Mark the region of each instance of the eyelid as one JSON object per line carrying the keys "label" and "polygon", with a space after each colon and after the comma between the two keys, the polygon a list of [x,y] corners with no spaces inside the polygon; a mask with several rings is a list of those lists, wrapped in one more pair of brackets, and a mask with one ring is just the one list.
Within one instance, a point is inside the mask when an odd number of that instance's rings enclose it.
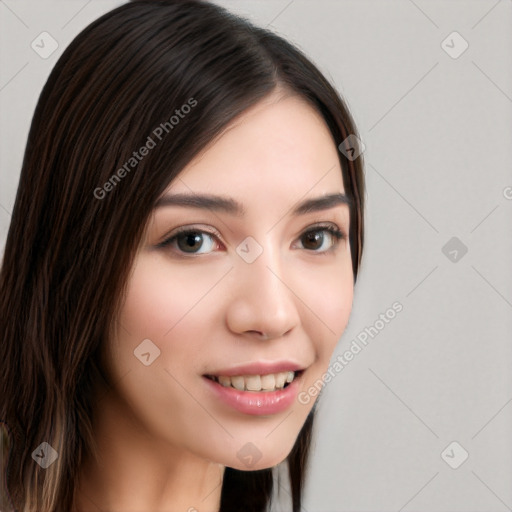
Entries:
{"label": "eyelid", "polygon": [[158,248],[164,248],[169,244],[170,240],[183,233],[194,232],[206,233],[217,239],[217,241],[222,241],[222,237],[219,231],[212,227],[205,228],[197,225],[192,224],[188,225],[181,226],[173,230],[162,238],[164,239],[155,246]]}
{"label": "eyelid", "polygon": [[190,224],[192,225],[187,225],[181,226],[171,231],[169,234],[165,236],[165,239],[171,238],[181,233],[186,232],[192,231],[205,232],[209,234],[217,236],[218,238],[222,238],[222,237],[219,231],[212,227],[205,228],[198,225]]}
{"label": "eyelid", "polygon": [[[317,217],[312,219],[312,224],[301,232],[300,236],[311,231],[321,230],[323,228],[333,228],[339,232],[341,236],[337,239],[335,244],[331,248],[326,251],[319,252],[317,251],[308,251],[313,253],[318,252],[318,254],[325,254],[331,252],[336,249],[338,245],[342,242],[347,241],[349,237],[349,231],[350,227],[349,225],[345,228],[346,224],[343,218],[338,218],[331,220],[326,220],[326,215],[321,217]],[[333,233],[330,235],[335,237],[337,236]]]}
{"label": "eyelid", "polygon": [[328,221],[320,219],[317,220],[313,220],[311,226],[307,228],[300,233],[305,233],[309,231],[325,227],[333,227],[339,230],[342,234],[345,239],[347,236],[347,230],[344,229],[343,224],[335,221]]}

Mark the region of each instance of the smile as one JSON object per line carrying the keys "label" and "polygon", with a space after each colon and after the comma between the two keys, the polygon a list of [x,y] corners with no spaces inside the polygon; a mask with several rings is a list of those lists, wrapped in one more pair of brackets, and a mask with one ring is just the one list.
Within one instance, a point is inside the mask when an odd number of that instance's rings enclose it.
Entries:
{"label": "smile", "polygon": [[[296,371],[279,372],[274,374],[254,375],[224,376],[203,375],[204,381],[212,397],[220,401],[229,407],[237,410],[242,413],[250,415],[267,416],[283,412],[291,407],[296,401],[299,390],[302,385],[304,370]],[[276,384],[281,385],[284,377],[285,381],[279,389]],[[247,386],[257,388],[253,390],[245,388]],[[267,390],[262,389],[262,385],[268,386]],[[235,385],[239,387],[244,389],[237,389]],[[222,378],[223,384],[219,383]]]}
{"label": "smile", "polygon": [[265,392],[270,392],[286,388],[297,377],[303,372],[301,371],[288,371],[261,375],[245,375],[229,376],[221,375],[217,376],[211,375],[206,375],[207,378],[216,382],[225,387],[230,387],[240,391]]}

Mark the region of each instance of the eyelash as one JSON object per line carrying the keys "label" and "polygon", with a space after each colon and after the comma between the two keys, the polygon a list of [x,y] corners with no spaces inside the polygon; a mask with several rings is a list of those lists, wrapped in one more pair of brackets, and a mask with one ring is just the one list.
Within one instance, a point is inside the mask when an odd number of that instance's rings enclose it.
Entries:
{"label": "eyelash", "polygon": [[[155,246],[162,249],[169,248],[173,249],[184,257],[197,257],[203,254],[188,253],[172,247],[170,246],[180,235],[189,234],[206,234],[215,238],[216,238],[219,243],[220,233],[215,230],[210,231],[197,228],[183,227],[178,229],[169,237]],[[310,233],[313,233],[325,231],[332,235],[334,239],[334,244],[328,249],[323,251],[319,251],[304,249],[308,252],[316,253],[320,255],[324,255],[332,253],[338,246],[340,241],[346,239],[345,233],[339,229],[337,225],[333,224],[320,224],[308,229],[302,233],[299,239]]]}

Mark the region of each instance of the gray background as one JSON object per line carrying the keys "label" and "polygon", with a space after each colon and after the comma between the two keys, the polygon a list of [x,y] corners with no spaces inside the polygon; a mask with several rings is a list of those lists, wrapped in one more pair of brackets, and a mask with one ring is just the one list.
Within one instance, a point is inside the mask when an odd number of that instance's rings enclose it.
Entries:
{"label": "gray background", "polygon": [[[352,340],[398,300],[404,307],[323,390],[318,409],[318,420],[304,510],[311,512],[350,511],[512,511],[512,247],[511,226],[512,200],[512,108],[512,1],[492,1],[371,1],[232,1],[222,0],[220,4],[280,33],[303,49],[333,81],[349,105],[364,141],[368,200],[365,255],[349,327],[339,343],[334,357],[345,352]],[[100,15],[124,1],[28,1],[2,0],[0,4],[0,152],[0,245],[3,249],[15,196],[27,133],[38,95],[53,65],[74,36]],[[41,58],[29,45],[42,31],[48,31],[60,46],[48,59]],[[449,56],[440,44],[455,30],[470,44],[457,59]],[[452,237],[457,237],[456,253],[441,250]],[[453,54],[462,46],[452,35],[446,42]],[[287,510],[287,487],[282,488],[283,501],[275,510]],[[456,470],[449,466],[460,462],[463,449],[470,455]],[[458,446],[440,455],[455,440]]]}

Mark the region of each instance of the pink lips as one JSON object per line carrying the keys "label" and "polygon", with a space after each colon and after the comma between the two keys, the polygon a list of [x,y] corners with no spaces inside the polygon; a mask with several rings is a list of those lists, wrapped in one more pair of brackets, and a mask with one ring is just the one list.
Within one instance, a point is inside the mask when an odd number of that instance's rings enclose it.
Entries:
{"label": "pink lips", "polygon": [[[301,379],[303,374],[301,372],[286,388],[279,390],[266,392],[240,391],[231,387],[226,387],[211,379],[203,377],[207,385],[214,395],[224,403],[243,413],[251,415],[267,415],[276,414],[289,408],[296,399]],[[244,367],[244,371],[240,372],[241,368],[236,370],[240,373],[231,373],[231,375],[250,374],[261,374],[277,372],[276,370],[269,372],[261,372],[261,367],[256,373],[251,370],[245,374],[247,367]],[[219,375],[230,375],[226,373],[219,373]]]}

